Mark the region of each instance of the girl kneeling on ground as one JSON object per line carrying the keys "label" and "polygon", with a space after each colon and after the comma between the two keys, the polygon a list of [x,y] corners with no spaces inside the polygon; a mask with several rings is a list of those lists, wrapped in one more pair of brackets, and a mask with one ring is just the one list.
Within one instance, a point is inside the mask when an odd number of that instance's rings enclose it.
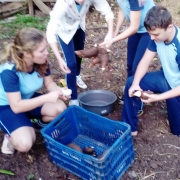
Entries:
{"label": "girl kneeling on ground", "polygon": [[[3,144],[1,148],[2,153],[7,154],[13,154],[15,149],[21,152],[26,152],[30,150],[36,139],[36,137],[33,125],[30,119],[34,118],[39,119],[39,124],[42,125],[51,121],[66,109],[66,105],[61,99],[67,100],[67,99],[71,98],[62,96],[62,88],[58,87],[51,77],[48,61],[48,55],[46,39],[43,33],[36,29],[32,28],[24,28],[17,34],[13,43],[8,45],[3,53],[0,57],[0,127],[5,134]],[[36,91],[43,87],[43,83],[49,93],[45,94],[37,93]]]}

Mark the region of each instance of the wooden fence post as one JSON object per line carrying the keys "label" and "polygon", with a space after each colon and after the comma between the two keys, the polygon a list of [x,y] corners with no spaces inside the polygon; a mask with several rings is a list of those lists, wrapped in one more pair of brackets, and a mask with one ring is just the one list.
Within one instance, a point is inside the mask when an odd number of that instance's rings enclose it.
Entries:
{"label": "wooden fence post", "polygon": [[34,0],[28,0],[28,5],[29,13],[30,15],[34,15],[33,1]]}

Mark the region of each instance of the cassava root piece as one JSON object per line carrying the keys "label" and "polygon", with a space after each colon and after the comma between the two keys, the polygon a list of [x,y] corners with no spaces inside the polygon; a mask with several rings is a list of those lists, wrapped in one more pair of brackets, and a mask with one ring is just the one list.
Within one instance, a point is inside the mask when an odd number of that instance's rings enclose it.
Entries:
{"label": "cassava root piece", "polygon": [[75,50],[76,55],[80,57],[81,58],[92,58],[92,63],[91,61],[90,67],[94,66],[96,64],[100,64],[100,68],[103,70],[105,70],[106,66],[108,66],[110,61],[109,56],[109,54],[107,54],[111,51],[109,49],[107,50],[98,46],[96,43],[95,45],[87,49],[76,51]]}
{"label": "cassava root piece", "polygon": [[70,89],[62,89],[62,92],[64,96],[70,96],[72,94],[72,90]]}
{"label": "cassava root piece", "polygon": [[149,98],[143,94],[145,93],[150,94],[155,94],[153,92],[148,90],[149,91],[135,91],[133,95],[134,96],[136,96],[142,99],[146,100]]}
{"label": "cassava root piece", "polygon": [[73,143],[69,143],[68,145],[67,143],[67,146],[77,151],[82,152],[82,150],[77,144]]}

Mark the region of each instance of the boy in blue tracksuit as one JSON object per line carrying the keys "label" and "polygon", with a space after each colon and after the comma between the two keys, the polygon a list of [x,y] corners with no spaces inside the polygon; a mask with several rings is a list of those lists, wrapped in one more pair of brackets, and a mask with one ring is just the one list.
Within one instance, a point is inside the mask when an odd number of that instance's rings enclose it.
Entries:
{"label": "boy in blue tracksuit", "polygon": [[[141,99],[144,103],[148,103],[157,101],[166,100],[167,106],[168,116],[171,132],[176,135],[180,135],[180,29],[172,24],[172,17],[168,10],[164,7],[160,6],[153,6],[148,12],[145,19],[144,24],[147,30],[150,35],[151,39],[147,49],[138,66],[134,76],[128,78],[125,88],[124,97],[125,99],[122,114],[122,121],[126,122],[131,125],[132,135],[135,136],[138,134],[138,123],[137,110],[139,106],[140,101],[135,97],[133,97],[133,93],[137,90],[143,91],[150,90],[156,93],[151,95],[145,94],[149,98],[146,100]],[[159,57],[162,65],[162,70],[160,71],[147,73],[149,65],[157,53]]]}

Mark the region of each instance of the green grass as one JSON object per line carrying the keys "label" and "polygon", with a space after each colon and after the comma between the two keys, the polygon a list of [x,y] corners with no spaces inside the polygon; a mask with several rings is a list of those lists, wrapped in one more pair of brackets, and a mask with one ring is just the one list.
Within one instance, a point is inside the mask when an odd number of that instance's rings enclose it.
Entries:
{"label": "green grass", "polygon": [[6,22],[6,24],[4,21],[0,21],[0,39],[12,38],[17,32],[18,31],[23,28],[28,27],[33,27],[38,29],[44,31],[46,30],[47,24],[49,20],[49,17],[43,18],[20,14],[18,14],[15,19],[10,22]]}

